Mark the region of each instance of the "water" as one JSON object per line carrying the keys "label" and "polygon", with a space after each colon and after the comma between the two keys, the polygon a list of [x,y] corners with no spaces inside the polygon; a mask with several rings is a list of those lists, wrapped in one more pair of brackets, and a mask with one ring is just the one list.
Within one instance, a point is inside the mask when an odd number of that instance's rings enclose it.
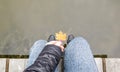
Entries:
{"label": "water", "polygon": [[120,1],[118,0],[69,0],[62,0],[58,1],[54,0],[53,1],[45,0],[33,0],[25,0],[27,1],[22,0],[18,1],[14,0],[7,1],[3,0],[0,0],[0,54],[28,54],[29,50],[32,45],[36,40],[43,39],[47,40],[48,36],[57,32],[60,30],[67,33],[68,34],[73,34],[76,36],[83,36],[89,42],[91,47],[94,54],[107,54],[109,58],[110,57],[120,57],[119,55],[120,46],[119,42],[120,42],[120,15]]}

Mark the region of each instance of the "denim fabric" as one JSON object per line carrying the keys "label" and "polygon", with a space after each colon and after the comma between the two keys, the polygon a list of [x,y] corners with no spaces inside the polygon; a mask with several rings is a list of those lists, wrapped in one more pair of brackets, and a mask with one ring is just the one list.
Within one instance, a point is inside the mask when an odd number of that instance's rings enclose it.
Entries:
{"label": "denim fabric", "polygon": [[[98,71],[93,55],[90,49],[89,45],[86,40],[81,37],[78,37],[74,39],[69,43],[65,49],[64,62],[64,72],[98,72]],[[42,50],[47,42],[47,41],[44,40],[40,40],[36,42],[35,43],[32,48],[31,48],[28,62],[27,67],[34,63],[34,62],[38,56],[39,54]],[[59,67],[57,67],[55,71],[55,72],[59,72]]]}
{"label": "denim fabric", "polygon": [[36,41],[30,50],[30,52],[28,62],[26,67],[27,67],[34,63],[34,61],[35,61],[42,50],[47,42],[48,41],[43,40],[40,40]]}
{"label": "denim fabric", "polygon": [[65,49],[64,64],[64,69],[65,67],[64,72],[98,72],[98,71],[94,58],[89,46],[89,45],[85,39],[81,37],[78,37],[74,39],[69,43]]}

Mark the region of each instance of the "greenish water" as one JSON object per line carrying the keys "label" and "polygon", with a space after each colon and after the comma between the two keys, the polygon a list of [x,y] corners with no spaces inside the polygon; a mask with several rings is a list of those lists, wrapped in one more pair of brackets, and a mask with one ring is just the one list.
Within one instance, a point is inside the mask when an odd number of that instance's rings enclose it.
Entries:
{"label": "greenish water", "polygon": [[118,0],[69,0],[51,0],[53,1],[47,0],[0,0],[0,54],[3,55],[3,54],[8,55],[18,55],[18,54],[22,55],[29,54],[29,50],[35,41],[42,39],[47,40],[48,36],[57,32],[60,30],[67,33],[68,34],[73,34],[76,36],[81,36],[85,38],[88,42],[89,43],[94,54],[100,55],[103,54],[107,54],[109,58],[110,57],[120,57],[120,30],[120,1]]}

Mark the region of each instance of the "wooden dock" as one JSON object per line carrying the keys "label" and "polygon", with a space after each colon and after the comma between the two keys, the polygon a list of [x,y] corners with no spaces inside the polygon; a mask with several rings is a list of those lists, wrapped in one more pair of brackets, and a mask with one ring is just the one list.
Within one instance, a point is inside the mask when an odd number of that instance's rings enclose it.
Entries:
{"label": "wooden dock", "polygon": [[[6,58],[0,58],[0,72],[23,72],[24,68],[25,70],[26,64],[28,59],[20,59]],[[95,58],[95,61],[97,65],[99,72],[120,72],[120,58]]]}

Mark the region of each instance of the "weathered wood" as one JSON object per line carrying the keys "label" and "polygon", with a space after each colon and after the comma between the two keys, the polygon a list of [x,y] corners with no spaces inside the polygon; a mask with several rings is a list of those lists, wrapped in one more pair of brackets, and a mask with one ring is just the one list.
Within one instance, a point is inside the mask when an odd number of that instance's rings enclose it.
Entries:
{"label": "weathered wood", "polygon": [[27,65],[28,59],[24,59],[24,69],[25,69]]}
{"label": "weathered wood", "polygon": [[6,64],[6,59],[0,59],[0,72],[5,72]]}
{"label": "weathered wood", "polygon": [[98,70],[99,72],[103,72],[103,69],[102,58],[95,58],[96,66],[97,64]]}
{"label": "weathered wood", "polygon": [[23,72],[23,69],[24,71],[26,64],[25,66],[26,62],[26,59],[10,59],[9,64],[9,72]]}
{"label": "weathered wood", "polygon": [[120,72],[120,58],[106,58],[106,72]]}
{"label": "weathered wood", "polygon": [[[26,68],[27,60],[29,59],[8,59],[10,60],[6,59],[8,60],[4,59],[0,59],[0,72],[7,72],[5,71],[12,72],[24,72],[22,71]],[[105,62],[103,64],[103,58],[95,58],[95,61],[98,68],[99,72],[104,72],[103,68],[105,63],[106,66],[105,67],[106,72],[120,72],[120,58],[105,58]],[[63,67],[60,67],[63,63],[61,63],[62,61],[61,59],[61,61],[59,65],[60,68],[59,71],[61,72],[62,68]],[[7,69],[9,70],[6,70],[6,67],[7,67],[9,67]],[[9,64],[5,63],[8,62],[9,62]],[[6,65],[8,65],[10,66],[6,66]]]}

